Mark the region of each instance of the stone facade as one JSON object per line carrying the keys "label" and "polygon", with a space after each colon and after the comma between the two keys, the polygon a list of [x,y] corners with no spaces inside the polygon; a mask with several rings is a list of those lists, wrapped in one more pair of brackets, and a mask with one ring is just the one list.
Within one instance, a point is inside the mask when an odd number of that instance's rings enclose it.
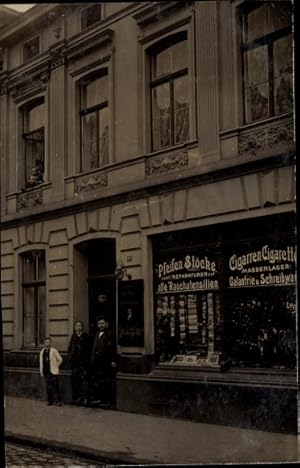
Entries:
{"label": "stone facade", "polygon": [[[13,388],[14,366],[25,370],[33,366],[39,349],[23,350],[22,323],[21,255],[34,249],[43,249],[46,253],[46,331],[62,354],[66,352],[74,320],[80,318],[89,326],[87,282],[87,264],[79,248],[93,240],[114,239],[117,261],[122,263],[132,278],[144,280],[144,347],[117,347],[119,359],[119,407],[134,409],[126,392],[127,378],[136,392],[135,374],[147,386],[148,372],[153,369],[155,349],[151,247],[152,235],[234,221],[292,212],[295,208],[293,115],[280,116],[246,126],[240,118],[241,93],[237,44],[233,39],[236,2],[201,1],[191,2],[103,3],[103,20],[84,30],[80,31],[80,16],[84,4],[38,4],[8,27],[0,29],[0,39],[4,51],[0,73],[1,151],[1,268],[3,341],[9,373],[9,392]],[[152,152],[149,139],[149,97],[145,91],[147,67],[145,56],[148,47],[171,33],[187,32],[189,44],[190,93],[192,106],[190,112],[190,140],[173,147]],[[110,132],[109,143],[109,160],[105,167],[84,172],[80,167],[80,127],[78,123],[78,83],[90,74],[103,69],[108,70],[109,80],[108,92]],[[38,97],[43,98],[47,117],[45,127],[45,181],[40,187],[23,189],[22,184],[22,150],[20,112],[25,104]],[[42,53],[22,64],[23,40],[38,34]],[[178,375],[168,374],[167,379],[188,379],[181,370]],[[244,384],[250,388],[254,379],[250,370]],[[294,375],[289,377],[290,391],[295,391]],[[273,385],[271,377],[267,385],[280,387],[280,377]],[[167,376],[156,374],[156,385]],[[24,358],[15,361],[15,352]]]}

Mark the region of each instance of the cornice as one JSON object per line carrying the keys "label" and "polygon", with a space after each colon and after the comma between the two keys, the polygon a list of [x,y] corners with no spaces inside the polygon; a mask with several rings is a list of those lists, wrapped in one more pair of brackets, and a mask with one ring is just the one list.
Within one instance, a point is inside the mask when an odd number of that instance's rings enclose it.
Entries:
{"label": "cornice", "polygon": [[114,35],[114,31],[110,28],[106,28],[106,29],[98,32],[90,31],[85,34],[81,33],[75,36],[70,40],[68,42],[65,54],[67,60],[74,60],[78,57],[90,52],[95,49],[102,47],[108,44],[112,44],[113,39]]}
{"label": "cornice", "polygon": [[109,206],[116,204],[123,204],[129,201],[137,200],[151,196],[168,193],[172,191],[191,188],[192,187],[211,183],[253,173],[271,170],[280,167],[284,167],[295,164],[295,152],[287,154],[254,159],[245,157],[236,161],[226,162],[226,166],[220,168],[220,163],[211,165],[211,167],[197,168],[199,172],[195,174],[196,168],[192,168],[185,171],[185,175],[178,174],[178,178],[175,174],[158,175],[129,185],[126,187],[105,187],[101,195],[97,198],[93,198],[82,201],[78,201],[78,199],[59,202],[41,208],[36,208],[36,212],[25,215],[7,215],[2,218],[1,226],[3,230],[34,222],[51,219],[85,211],[88,209],[94,209]]}
{"label": "cornice", "polygon": [[139,27],[142,29],[152,23],[163,20],[162,18],[166,17],[175,12],[175,11],[184,7],[192,5],[195,2],[191,1],[180,0],[182,1],[168,1],[152,2],[148,2],[144,8],[140,11],[133,15],[133,17],[136,21]]}

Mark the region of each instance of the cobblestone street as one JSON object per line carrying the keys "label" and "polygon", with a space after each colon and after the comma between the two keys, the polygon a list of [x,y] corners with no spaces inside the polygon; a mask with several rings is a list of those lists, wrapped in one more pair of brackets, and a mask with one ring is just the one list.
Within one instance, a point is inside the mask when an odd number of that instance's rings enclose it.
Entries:
{"label": "cobblestone street", "polygon": [[38,468],[42,466],[53,467],[71,467],[75,468],[84,467],[88,467],[92,468],[102,466],[93,464],[78,458],[74,458],[55,452],[18,445],[10,443],[6,443],[6,468],[21,467],[25,467]]}

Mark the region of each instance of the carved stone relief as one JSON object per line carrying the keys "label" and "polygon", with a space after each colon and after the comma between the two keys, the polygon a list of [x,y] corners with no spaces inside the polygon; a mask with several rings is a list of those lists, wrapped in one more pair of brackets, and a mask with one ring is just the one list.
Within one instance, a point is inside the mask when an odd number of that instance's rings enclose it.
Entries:
{"label": "carved stone relief", "polygon": [[35,207],[37,205],[42,204],[42,191],[38,191],[38,192],[31,193],[19,195],[17,198],[17,211],[21,210],[22,209],[26,209]]}
{"label": "carved stone relief", "polygon": [[286,145],[293,145],[294,137],[293,126],[293,122],[291,121],[283,124],[265,128],[242,135],[239,138],[239,154],[249,154],[255,156],[263,152],[269,152],[271,155],[273,152],[275,147],[283,144]]}
{"label": "carved stone relief", "polygon": [[186,150],[181,152],[168,154],[165,155],[147,159],[146,162],[146,176],[149,176],[163,173],[178,169],[182,167],[188,166],[188,154]]}
{"label": "carved stone relief", "polygon": [[96,190],[102,187],[107,186],[108,182],[107,174],[105,173],[101,173],[103,174],[99,174],[87,176],[80,179],[76,180],[75,184],[74,193],[77,194],[84,192],[88,192],[91,191]]}

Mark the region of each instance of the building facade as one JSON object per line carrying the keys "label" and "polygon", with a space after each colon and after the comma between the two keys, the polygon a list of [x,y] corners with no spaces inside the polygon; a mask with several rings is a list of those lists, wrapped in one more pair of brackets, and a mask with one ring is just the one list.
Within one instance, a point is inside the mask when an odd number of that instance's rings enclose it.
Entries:
{"label": "building facade", "polygon": [[[104,311],[110,327],[115,330],[117,346],[116,408],[191,418],[203,421],[285,431],[296,431],[296,280],[293,92],[292,13],[291,2],[218,1],[126,2],[87,4],[39,4],[0,29],[1,139],[1,293],[6,392],[19,395],[42,396],[38,374],[38,354],[46,336],[51,336],[54,344],[65,356],[75,320],[82,320],[90,334],[94,334],[96,317]],[[68,402],[70,370],[64,364],[62,378]]]}

